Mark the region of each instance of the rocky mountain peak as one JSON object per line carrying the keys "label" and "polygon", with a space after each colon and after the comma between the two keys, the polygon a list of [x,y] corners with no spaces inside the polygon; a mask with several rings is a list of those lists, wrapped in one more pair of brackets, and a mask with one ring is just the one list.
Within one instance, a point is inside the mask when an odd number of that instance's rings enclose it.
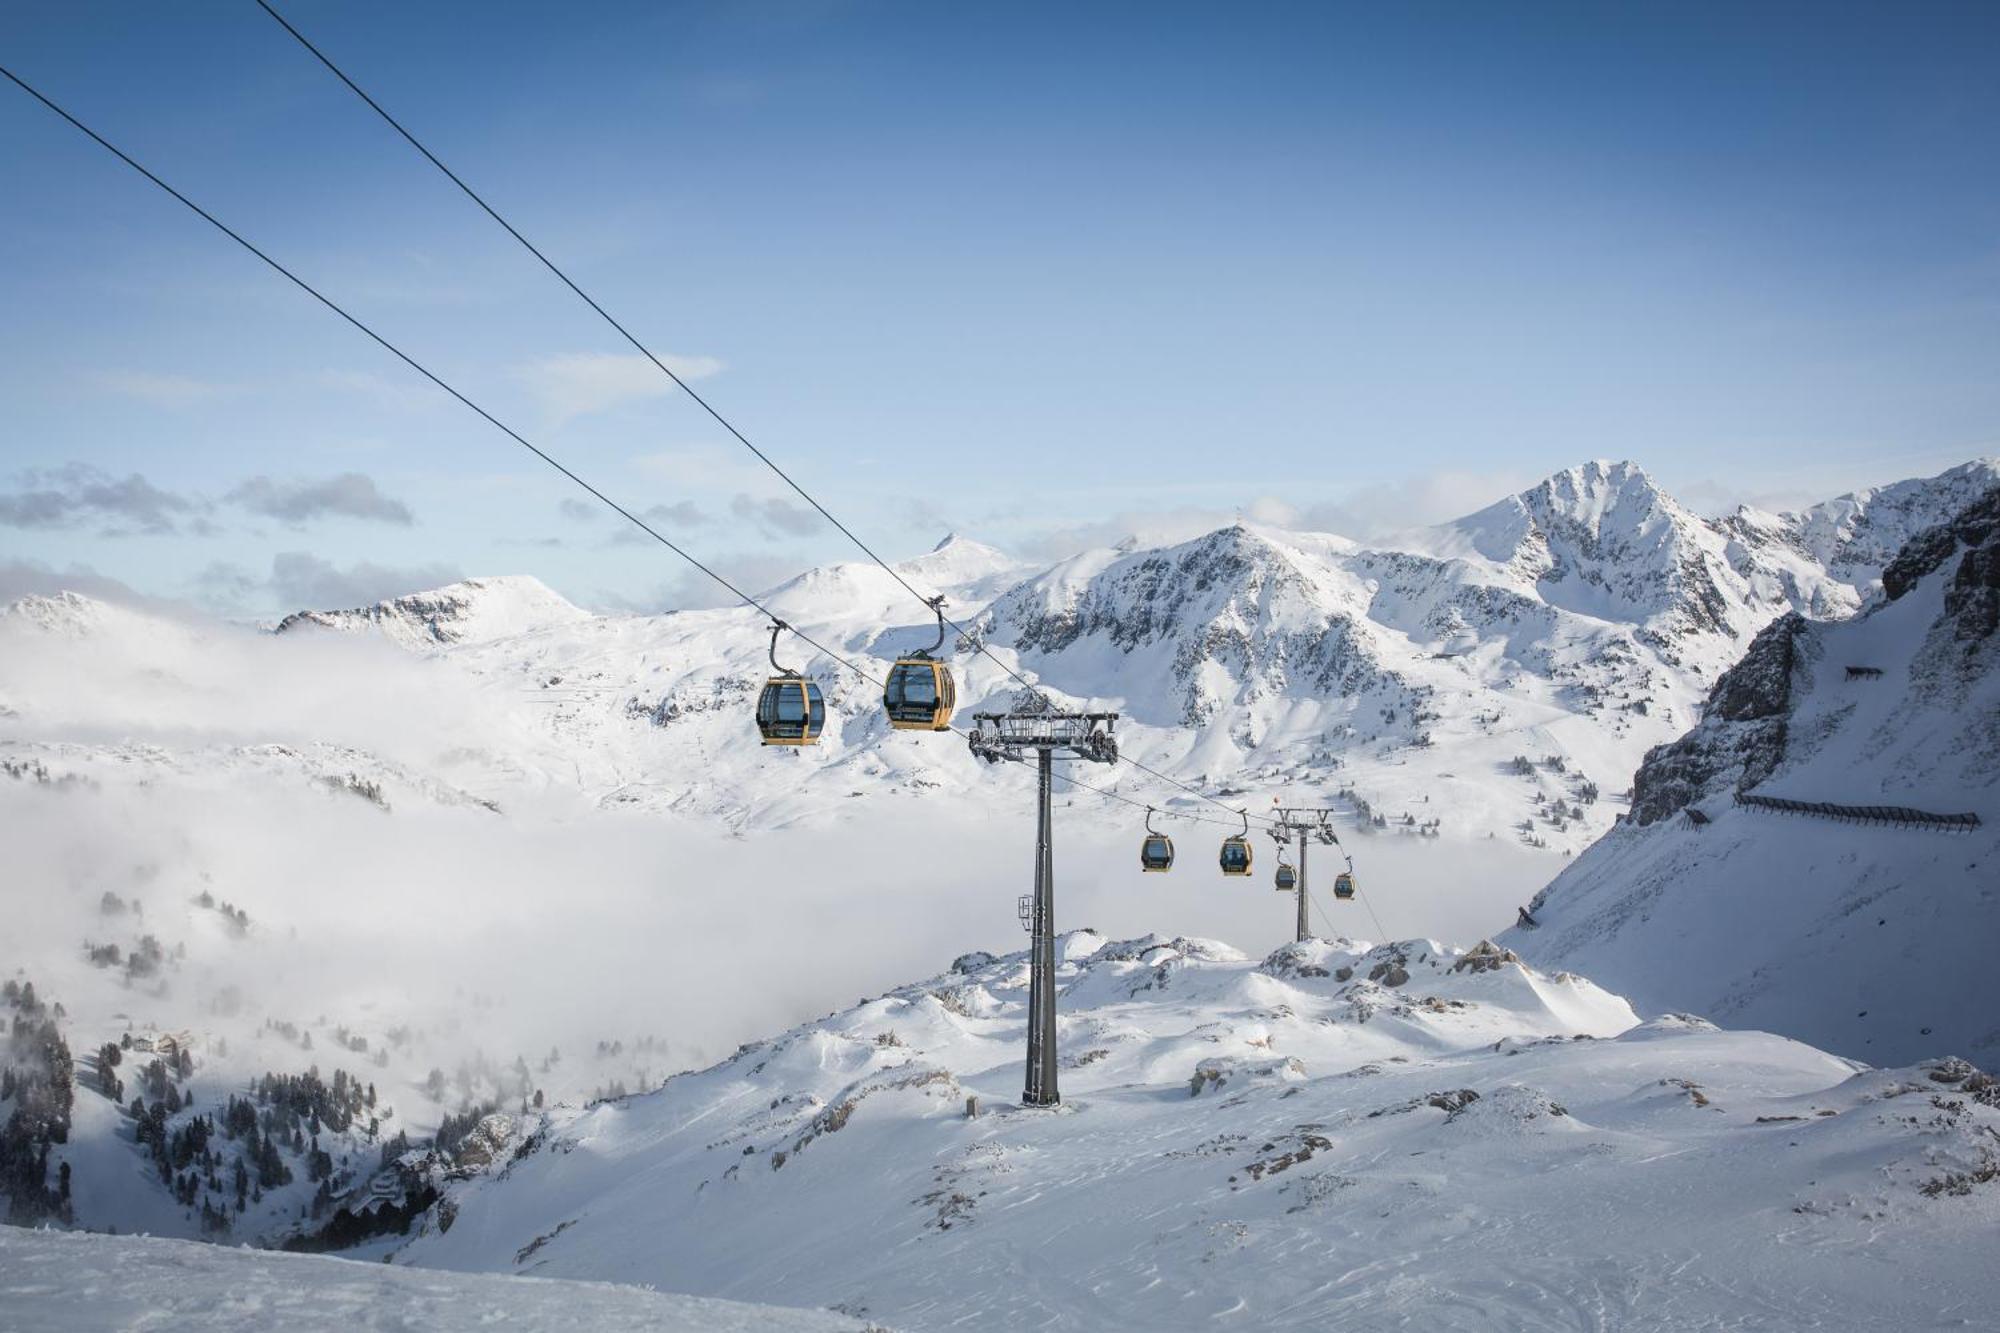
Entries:
{"label": "rocky mountain peak", "polygon": [[275,634],[315,627],[346,632],[375,630],[406,646],[442,646],[486,642],[536,630],[578,623],[592,617],[531,575],[509,575],[467,579],[438,588],[383,600],[371,606],[340,610],[303,610],[287,616],[274,627]]}

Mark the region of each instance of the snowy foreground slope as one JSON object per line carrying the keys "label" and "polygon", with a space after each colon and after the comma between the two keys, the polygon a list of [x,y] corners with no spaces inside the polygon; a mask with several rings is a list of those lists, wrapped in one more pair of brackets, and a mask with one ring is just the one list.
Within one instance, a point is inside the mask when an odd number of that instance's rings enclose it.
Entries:
{"label": "snowy foreground slope", "polygon": [[[1509,931],[1506,941],[1544,966],[1576,968],[1614,984],[1643,1009],[1689,1008],[1722,1022],[1773,1028],[1872,1063],[1891,1064],[1952,1050],[1988,1065],[2000,1060],[2000,973],[1992,959],[2000,933],[2000,486],[1946,524],[1914,538],[1886,568],[1884,598],[1859,618],[1824,624],[1789,616],[1769,626],[1713,691],[1701,725],[1648,755],[1636,779],[1631,817],[1576,860],[1537,899],[1538,929]],[[1972,832],[1781,813],[1737,800],[1761,798],[1978,816]]]}
{"label": "snowy foreground slope", "polygon": [[150,1238],[71,1234],[0,1227],[0,1325],[13,1333],[111,1333],[116,1330],[202,1329],[225,1333],[271,1330],[473,1330],[512,1329],[666,1333],[831,1333],[864,1328],[860,1322],[834,1314],[669,1295],[632,1286],[556,1281],[522,1281],[407,1271],[347,1260],[257,1251]]}
{"label": "snowy foreground slope", "polygon": [[1480,1328],[1979,1326],[1999,1309],[2000,1086],[1962,1063],[1872,1071],[1785,1039],[1669,1016],[1640,1024],[1625,1002],[1574,975],[1534,972],[1488,944],[1466,953],[1421,940],[1385,946],[1314,940],[1252,962],[1219,943],[1181,938],[1115,941],[1081,931],[1061,938],[1063,1106],[1019,1109],[1026,958],[968,955],[948,973],[795,1029],[654,1092],[553,1116],[498,1173],[452,1186],[394,1262],[462,1270],[652,1283],[664,1289],[841,1309],[899,1327],[1207,1328],[1221,1326]]}

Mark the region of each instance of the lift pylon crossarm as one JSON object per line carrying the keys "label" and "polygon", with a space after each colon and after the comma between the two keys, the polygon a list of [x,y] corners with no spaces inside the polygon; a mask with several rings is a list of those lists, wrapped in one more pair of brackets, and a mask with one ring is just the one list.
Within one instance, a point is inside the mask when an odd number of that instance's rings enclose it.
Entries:
{"label": "lift pylon crossarm", "polygon": [[1297,861],[1295,881],[1296,907],[1295,939],[1300,942],[1310,939],[1308,880],[1308,849],[1313,841],[1339,848],[1346,865],[1345,871],[1336,876],[1334,892],[1336,898],[1344,901],[1354,897],[1353,863],[1333,829],[1332,820],[1337,811],[1330,808],[1277,807],[1273,813],[1272,837],[1282,844],[1295,835],[1297,846]]}
{"label": "lift pylon crossarm", "polygon": [[968,735],[968,743],[974,754],[990,760],[1025,757],[1025,751],[1066,751],[1069,757],[1109,764],[1117,760],[1117,744],[1112,730],[1120,714],[1113,712],[1068,713],[1049,711],[974,714],[974,728]]}

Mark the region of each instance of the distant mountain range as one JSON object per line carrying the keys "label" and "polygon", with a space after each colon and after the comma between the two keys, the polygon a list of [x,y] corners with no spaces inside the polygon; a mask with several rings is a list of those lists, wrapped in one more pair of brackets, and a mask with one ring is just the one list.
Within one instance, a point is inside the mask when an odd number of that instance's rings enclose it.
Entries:
{"label": "distant mountain range", "polygon": [[[1341,537],[1238,524],[1169,547],[1096,549],[1038,570],[961,536],[897,568],[917,588],[947,595],[950,613],[1002,661],[1060,701],[1117,709],[1126,750],[1177,776],[1246,793],[1351,792],[1358,814],[1416,828],[1432,818],[1445,838],[1501,837],[1574,852],[1607,828],[1642,754],[1691,726],[1707,691],[1765,624],[1788,612],[1844,618],[1877,595],[1883,563],[1915,533],[1950,516],[2000,472],[1990,459],[1781,515],[1745,508],[1717,520],[1695,515],[1631,463],[1588,462],[1458,521],[1366,546]],[[786,638],[779,659],[804,666],[827,688],[832,714],[826,738],[775,785],[747,727],[751,698],[767,671],[765,622],[749,608],[606,617],[588,616],[531,578],[479,579],[354,610],[298,612],[277,627],[372,630],[408,647],[450,656],[534,717],[568,755],[567,775],[600,800],[780,821],[831,811],[852,792],[888,785],[945,793],[971,785],[978,770],[955,740],[891,734],[878,715],[877,688]],[[932,636],[923,607],[879,567],[851,562],[812,570],[763,594],[777,614],[873,673]],[[972,709],[1006,704],[1018,683],[990,660],[960,650],[961,700]],[[1107,776],[1134,797],[1169,808],[1191,799],[1125,770]]]}

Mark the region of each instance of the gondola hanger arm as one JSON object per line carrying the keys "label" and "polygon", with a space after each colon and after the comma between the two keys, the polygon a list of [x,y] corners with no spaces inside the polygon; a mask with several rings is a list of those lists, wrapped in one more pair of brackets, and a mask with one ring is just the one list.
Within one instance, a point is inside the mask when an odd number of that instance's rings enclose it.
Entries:
{"label": "gondola hanger arm", "polygon": [[788,623],[774,617],[771,627],[771,636],[768,654],[774,671],[785,676],[796,676],[802,673],[783,667],[777,660],[775,654],[777,640],[780,634],[790,629]]}

